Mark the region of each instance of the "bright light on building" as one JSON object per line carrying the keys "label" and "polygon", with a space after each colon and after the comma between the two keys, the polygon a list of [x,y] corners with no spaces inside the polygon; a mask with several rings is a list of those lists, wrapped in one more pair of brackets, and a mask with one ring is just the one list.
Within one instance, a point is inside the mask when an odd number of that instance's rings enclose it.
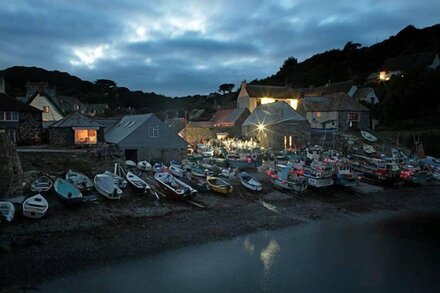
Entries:
{"label": "bright light on building", "polygon": [[257,128],[259,128],[257,129],[261,131],[265,129],[265,125],[263,124],[258,124]]}
{"label": "bright light on building", "polygon": [[296,110],[298,105],[298,99],[291,99],[289,104],[294,110]]}
{"label": "bright light on building", "polygon": [[275,102],[275,99],[271,98],[264,97],[262,98],[261,99],[261,104],[267,104]]}

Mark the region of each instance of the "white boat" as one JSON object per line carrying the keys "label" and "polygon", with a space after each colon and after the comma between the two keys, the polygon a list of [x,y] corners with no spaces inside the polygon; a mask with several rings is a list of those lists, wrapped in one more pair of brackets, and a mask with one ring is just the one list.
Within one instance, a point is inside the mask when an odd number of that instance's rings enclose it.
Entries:
{"label": "white boat", "polygon": [[143,161],[139,161],[137,164],[137,168],[140,170],[145,172],[150,171],[152,170],[152,166],[151,165],[148,161],[144,160]]}
{"label": "white boat", "polygon": [[160,173],[168,171],[168,168],[162,163],[155,163],[152,168],[152,170],[156,173]]}
{"label": "white boat", "polygon": [[49,205],[47,201],[41,194],[37,194],[26,199],[23,203],[23,214],[24,216],[29,218],[38,219],[44,216],[46,213],[48,209]]}
{"label": "white boat", "polygon": [[130,160],[126,160],[125,163],[125,165],[129,168],[136,168],[137,166],[137,165],[134,161]]}
{"label": "white boat", "polygon": [[232,179],[231,178],[236,174],[237,170],[237,168],[234,169],[230,167],[228,168],[222,168],[219,174],[219,175],[224,177]]}
{"label": "white boat", "polygon": [[128,172],[126,176],[127,181],[128,181],[135,190],[141,192],[149,192],[151,188],[150,187],[146,182],[132,172]]}
{"label": "white boat", "polygon": [[41,176],[31,183],[31,191],[40,193],[49,191],[52,187],[53,185],[53,181],[47,176]]}
{"label": "white boat", "polygon": [[183,177],[184,173],[184,170],[183,169],[178,167],[178,165],[172,165],[174,164],[170,165],[169,170],[174,176],[179,177]]}
{"label": "white boat", "polygon": [[247,188],[253,191],[261,191],[262,189],[262,184],[256,179],[246,172],[243,172],[239,174],[239,178],[242,185]]}
{"label": "white boat", "polygon": [[122,194],[122,190],[115,184],[114,177],[111,176],[106,174],[97,174],[94,178],[94,182],[96,190],[102,195],[107,198],[110,199],[120,199]]}
{"label": "white boat", "polygon": [[370,133],[366,131],[361,130],[361,136],[365,139],[371,142],[376,142],[378,140],[377,137]]}
{"label": "white boat", "polygon": [[6,201],[0,201],[0,223],[2,219],[4,219],[9,222],[10,222],[13,220],[15,213],[15,207],[12,202]]}
{"label": "white boat", "polygon": [[371,155],[372,154],[376,153],[376,151],[374,147],[370,145],[367,144],[363,144],[363,148],[364,152]]}
{"label": "white boat", "polygon": [[92,189],[94,185],[90,178],[84,174],[82,173],[69,170],[66,174],[65,179],[76,186],[80,191],[87,191]]}
{"label": "white boat", "polygon": [[109,176],[113,178],[113,180],[114,184],[118,186],[120,188],[126,188],[127,184],[127,181],[123,178],[118,175],[115,174],[109,171],[106,171],[102,174]]}
{"label": "white boat", "polygon": [[166,196],[171,198],[175,200],[183,200],[192,199],[197,195],[197,190],[180,180],[174,177],[171,173],[167,172],[163,172],[161,173],[156,173],[154,177],[159,183],[159,187],[163,193],[164,192]]}
{"label": "white boat", "polygon": [[330,186],[334,184],[332,177],[332,167],[327,164],[323,162],[317,161],[312,161],[311,165],[304,167],[304,177],[306,177],[308,181],[308,185],[318,188],[323,187]]}

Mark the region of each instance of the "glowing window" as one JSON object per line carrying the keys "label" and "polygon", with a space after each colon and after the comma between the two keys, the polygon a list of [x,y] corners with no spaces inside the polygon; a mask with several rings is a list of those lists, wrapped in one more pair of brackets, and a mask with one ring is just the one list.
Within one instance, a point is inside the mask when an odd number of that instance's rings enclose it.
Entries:
{"label": "glowing window", "polygon": [[43,112],[45,113],[49,113],[49,106],[43,106]]}
{"label": "glowing window", "polygon": [[297,99],[292,99],[290,100],[289,101],[289,105],[295,110],[297,109],[298,101]]}
{"label": "glowing window", "polygon": [[321,116],[321,112],[317,112],[315,113],[317,118],[320,118]]}
{"label": "glowing window", "polygon": [[76,129],[75,132],[75,144],[96,144],[97,142],[97,130],[93,129]]}
{"label": "glowing window", "polygon": [[262,105],[263,104],[267,104],[275,102],[275,99],[271,98],[264,97],[260,99]]}

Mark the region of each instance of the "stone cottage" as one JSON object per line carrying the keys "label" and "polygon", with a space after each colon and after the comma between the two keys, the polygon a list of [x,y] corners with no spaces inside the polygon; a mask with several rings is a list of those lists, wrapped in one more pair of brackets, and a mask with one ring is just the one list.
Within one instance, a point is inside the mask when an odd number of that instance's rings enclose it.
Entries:
{"label": "stone cottage", "polygon": [[51,144],[65,146],[97,146],[101,143],[105,143],[105,126],[84,115],[79,112],[75,112],[52,124],[49,128],[49,140]]}
{"label": "stone cottage", "polygon": [[280,101],[267,104],[263,104],[258,106],[245,121],[242,126],[242,134],[248,138],[256,138],[262,147],[277,149],[299,149],[306,145],[310,140],[310,126],[309,122],[284,101]]}
{"label": "stone cottage", "polygon": [[42,112],[38,109],[29,105],[20,102],[4,93],[0,93],[0,129],[3,129],[9,136],[13,142],[22,145],[38,144],[41,143],[42,129]]}

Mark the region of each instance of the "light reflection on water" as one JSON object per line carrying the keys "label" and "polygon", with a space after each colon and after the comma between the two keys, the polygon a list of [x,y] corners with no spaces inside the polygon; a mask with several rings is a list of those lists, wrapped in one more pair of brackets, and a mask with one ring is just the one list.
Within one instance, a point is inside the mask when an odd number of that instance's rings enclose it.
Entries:
{"label": "light reflection on water", "polygon": [[257,292],[265,291],[312,292],[396,291],[403,292],[423,291],[427,292],[436,290],[440,284],[438,273],[440,269],[439,234],[440,236],[440,216],[430,214],[410,214],[412,215],[373,216],[299,225],[276,231],[264,231],[224,241],[170,251],[154,257],[132,261],[122,264],[90,270],[58,279],[41,285],[39,289],[44,292],[76,292],[80,291],[131,292]]}

